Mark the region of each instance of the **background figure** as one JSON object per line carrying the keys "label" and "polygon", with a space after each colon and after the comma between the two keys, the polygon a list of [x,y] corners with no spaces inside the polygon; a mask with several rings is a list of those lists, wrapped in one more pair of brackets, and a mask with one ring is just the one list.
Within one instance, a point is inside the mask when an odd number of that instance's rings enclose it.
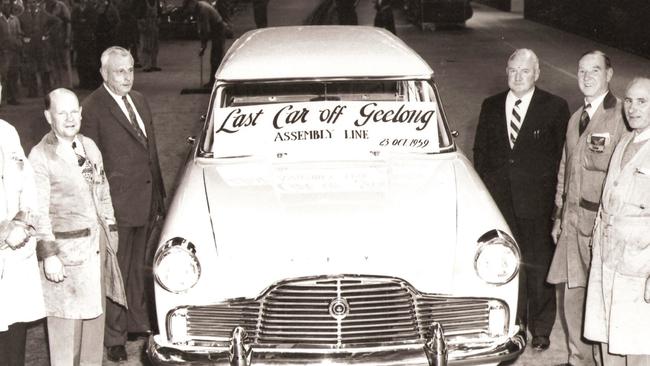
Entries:
{"label": "background figure", "polygon": [[0,274],[0,355],[0,366],[8,366],[25,365],[25,355],[26,323],[43,317],[45,313],[36,253],[35,252],[36,240],[31,237],[34,232],[30,226],[32,218],[31,214],[36,208],[36,193],[32,168],[24,154],[16,129],[4,120],[0,120]]}
{"label": "background figure", "polygon": [[628,85],[624,101],[624,108],[628,123],[633,131],[624,135],[613,153],[606,179],[599,214],[596,220],[593,241],[593,259],[588,282],[585,320],[585,337],[602,343],[603,366],[639,366],[650,365],[650,236],[650,212],[645,208],[650,206],[650,108],[650,78],[636,78]]}
{"label": "background figure", "polygon": [[343,25],[358,25],[358,19],[356,11],[356,6],[359,0],[335,0],[335,6],[336,12],[338,16],[338,24]]}
{"label": "background figure", "polygon": [[43,261],[42,268],[42,282],[47,312],[48,337],[51,366],[98,365],[102,364],[105,296],[125,306],[124,290],[116,259],[117,239],[112,203],[100,153],[94,142],[78,133],[81,121],[81,111],[76,95],[67,89],[56,89],[45,97],[45,118],[52,128],[31,151],[29,158],[34,168],[38,196],[37,211],[38,252]]}
{"label": "background figure", "polygon": [[555,219],[552,234],[556,247],[547,281],[558,286],[559,301],[563,304],[560,315],[567,336],[568,350],[568,364],[576,366],[595,364],[593,347],[582,338],[585,292],[591,257],[590,241],[602,191],[602,187],[613,150],[625,129],[620,101],[609,90],[609,83],[613,75],[613,70],[608,56],[598,50],[582,55],[578,64],[578,85],[584,96],[585,106],[578,109],[571,117],[567,127],[566,140],[562,158],[558,172],[558,180],[555,199]]}
{"label": "background figure", "polygon": [[[257,28],[264,28],[268,26],[267,11],[269,0],[253,0],[253,8],[254,20]],[[226,16],[226,13],[221,15]]]}
{"label": "background figure", "polygon": [[131,52],[137,63],[137,50],[139,42],[139,33],[136,14],[139,14],[144,6],[143,2],[139,0],[120,0],[117,5],[120,21],[117,31],[116,41],[116,45],[123,47]]}
{"label": "background figure", "polygon": [[183,6],[185,11],[195,16],[197,20],[199,31],[199,36],[201,40],[201,49],[198,55],[202,57],[207,46],[209,40],[211,44],[210,58],[211,72],[209,81],[203,86],[210,87],[214,84],[216,72],[223,58],[226,35],[226,25],[224,20],[219,11],[206,2],[195,0],[185,0]]}
{"label": "background figure", "polygon": [[158,20],[160,5],[158,0],[143,0],[143,12],[142,16],[138,21],[138,27],[140,31],[141,38],[143,71],[146,72],[157,71],[161,71],[157,64],[157,59],[159,48],[159,29]]}
{"label": "background figure", "polygon": [[68,88],[72,88],[72,75],[70,60],[71,32],[71,13],[66,3],[60,0],[45,0],[44,10],[50,14],[57,17],[60,21],[51,31],[52,61],[52,84],[54,88],[64,87]]}
{"label": "background figure", "polygon": [[59,25],[60,21],[57,17],[53,16],[42,10],[36,0],[26,0],[26,8],[19,17],[20,22],[23,35],[24,49],[21,72],[23,80],[28,89],[28,97],[34,97],[38,96],[38,82],[36,76],[40,76],[41,89],[43,94],[47,94],[51,89],[51,85],[50,74],[52,66],[52,53],[51,32]]}
{"label": "background figure", "polygon": [[[108,48],[116,45],[117,31],[120,21],[119,14],[116,7],[113,5],[112,0],[97,0],[96,10],[97,8],[97,22],[95,31],[96,41],[95,65],[99,61],[103,51]],[[99,69],[95,69],[93,74],[95,79],[95,85],[101,84],[102,80]]]}
{"label": "background figure", "polygon": [[561,158],[569,112],[567,101],[535,86],[539,73],[539,62],[535,53],[527,49],[518,49],[511,55],[506,68],[509,90],[488,98],[482,103],[474,146],[474,161],[475,167],[505,218],[519,245],[522,256],[520,275],[519,305],[517,315],[523,325],[527,326],[533,336],[531,344],[538,352],[547,349],[550,344],[549,338],[556,316],[555,288],[545,282],[554,247],[550,234],[552,221],[553,203],[558,165]]}
{"label": "background figure", "polygon": [[382,27],[386,29],[392,33],[396,35],[396,31],[393,14],[392,7],[392,0],[375,0],[376,15],[374,19],[374,27]]}
{"label": "background figure", "polygon": [[158,222],[164,214],[164,187],[160,170],[151,110],[145,96],[131,89],[134,79],[133,59],[126,49],[119,47],[111,47],[104,52],[101,59],[101,73],[105,83],[84,99],[82,132],[96,141],[103,155],[117,221],[119,234],[118,260],[127,290],[128,311],[110,301],[107,303],[105,344],[107,348],[107,357],[113,361],[125,360],[127,356],[125,348],[128,332],[135,335],[148,334],[153,326],[149,317],[154,311],[149,309],[153,284],[146,281],[151,269],[154,246],[148,248],[147,241],[153,223]]}
{"label": "background figure", "polygon": [[18,99],[18,84],[20,60],[22,49],[22,32],[19,19],[12,13],[14,7],[13,0],[2,0],[1,6],[0,25],[0,76],[3,87],[5,91],[2,100],[6,100],[8,104],[15,105],[19,104]]}
{"label": "background figure", "polygon": [[79,81],[79,88],[84,89],[93,89],[100,85],[101,81],[97,80],[96,75],[100,65],[99,60],[96,56],[97,50],[96,36],[95,31],[97,27],[98,15],[94,4],[94,0],[78,0],[77,5],[74,6],[72,13],[73,48],[75,53],[75,63],[77,70]]}

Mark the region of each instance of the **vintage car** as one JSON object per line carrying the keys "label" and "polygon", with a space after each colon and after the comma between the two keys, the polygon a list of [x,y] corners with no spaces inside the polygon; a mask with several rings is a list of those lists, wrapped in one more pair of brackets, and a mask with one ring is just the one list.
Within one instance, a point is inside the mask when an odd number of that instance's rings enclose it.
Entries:
{"label": "vintage car", "polygon": [[515,320],[520,254],[506,223],[468,160],[456,147],[430,67],[411,49],[393,35],[379,28],[346,26],[305,26],[260,29],[248,32],[233,43],[218,71],[202,133],[194,140],[164,225],[154,260],[155,290],[159,334],[151,335],[147,348],[152,363],[160,365],[494,365],[519,356],[526,344],[525,332]]}

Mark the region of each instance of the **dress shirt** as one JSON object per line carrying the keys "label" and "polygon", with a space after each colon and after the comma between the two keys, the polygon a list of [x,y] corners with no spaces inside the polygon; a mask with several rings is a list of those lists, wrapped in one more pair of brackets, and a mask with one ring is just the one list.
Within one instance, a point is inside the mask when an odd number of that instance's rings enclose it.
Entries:
{"label": "dress shirt", "polygon": [[650,128],[646,128],[645,130],[639,133],[636,133],[633,140],[634,143],[642,142],[647,140],[650,139]]}
{"label": "dress shirt", "polygon": [[520,98],[514,95],[515,94],[511,91],[508,92],[505,105],[505,109],[506,121],[508,133],[510,136],[511,129],[510,125],[510,121],[514,119],[512,112],[516,101],[520,99],[521,103],[519,104],[518,108],[520,112],[521,122],[521,128],[525,120],[526,113],[529,106],[534,92],[534,87],[532,90],[521,97]]}
{"label": "dress shirt", "polygon": [[590,108],[586,109],[590,119],[591,121],[596,111],[602,103],[604,99],[608,92],[605,92],[605,93],[597,97],[591,102],[587,102],[585,98],[583,106],[590,104]]}
{"label": "dress shirt", "polygon": [[[59,136],[55,135],[59,143],[57,150],[63,157],[66,160],[78,167],[77,153],[85,158],[85,152],[77,136],[76,135],[72,141],[68,141],[60,138]],[[74,143],[76,143],[77,148],[73,150],[72,145]]]}
{"label": "dress shirt", "polygon": [[[116,102],[128,120],[130,121],[129,114],[123,101],[121,96],[114,93],[104,84],[104,87]],[[133,102],[130,96],[127,93],[127,98],[132,108],[135,113],[138,125],[140,128],[144,136],[147,137],[147,133],[143,122],[140,116],[138,111]]]}

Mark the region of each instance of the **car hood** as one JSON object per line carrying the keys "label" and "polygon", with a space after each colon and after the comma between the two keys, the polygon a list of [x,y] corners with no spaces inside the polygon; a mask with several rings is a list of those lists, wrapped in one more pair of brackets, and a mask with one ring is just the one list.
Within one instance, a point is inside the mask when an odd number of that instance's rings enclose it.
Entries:
{"label": "car hood", "polygon": [[[452,280],[456,242],[456,184],[453,164],[447,159],[436,160],[418,159],[365,162],[336,162],[269,164],[261,162],[222,164],[204,169],[205,185],[221,273],[248,273],[237,278],[237,287],[248,289],[240,294],[234,288],[228,297],[251,295],[250,289],[262,290],[275,281],[302,276],[348,274],[388,275],[403,278],[422,290],[446,293]],[[422,287],[416,286],[422,280]]]}

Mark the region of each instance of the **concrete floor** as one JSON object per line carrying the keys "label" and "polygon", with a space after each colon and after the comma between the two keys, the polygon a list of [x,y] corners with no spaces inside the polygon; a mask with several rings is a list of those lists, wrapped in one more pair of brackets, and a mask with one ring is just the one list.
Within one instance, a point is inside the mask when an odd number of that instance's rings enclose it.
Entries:
{"label": "concrete floor", "polygon": [[[505,67],[506,59],[515,48],[526,47],[537,51],[541,64],[541,76],[537,86],[566,98],[573,110],[582,103],[575,74],[577,59],[584,52],[593,49],[601,49],[611,56],[615,71],[612,85],[614,92],[620,96],[627,82],[634,76],[643,74],[650,69],[650,61],[580,37],[525,20],[519,14],[503,13],[474,3],[475,12],[464,28],[423,31],[407,22],[400,13],[396,13],[398,35],[424,58],[436,72],[436,78],[450,123],[460,134],[458,141],[460,148],[470,155],[478,113],[483,99],[506,88]],[[197,41],[174,41],[162,42],[159,58],[163,73],[136,73],[136,88],[148,96],[153,109],[161,163],[166,185],[171,190],[174,178],[187,152],[186,137],[197,134],[200,129],[200,116],[205,113],[209,96],[204,94],[179,95],[182,88],[200,86],[200,60],[197,55],[199,45]],[[14,124],[22,137],[26,152],[49,130],[42,114],[42,99],[21,99],[22,106],[1,106],[0,117]],[[270,26],[300,24],[320,0],[271,0],[269,7]],[[567,361],[564,335],[557,320],[550,350],[539,354],[529,348],[513,365],[550,365]],[[43,322],[30,328],[28,344],[28,365],[48,365]],[[233,18],[233,25],[237,36],[253,27],[252,13],[247,6]],[[129,361],[123,365],[138,365],[147,364],[143,352],[144,340],[128,343]],[[372,0],[361,0],[358,9],[360,23],[370,25],[374,15]],[[208,66],[207,56],[203,66],[203,82],[207,80]],[[88,92],[80,91],[79,95],[82,99]]]}

